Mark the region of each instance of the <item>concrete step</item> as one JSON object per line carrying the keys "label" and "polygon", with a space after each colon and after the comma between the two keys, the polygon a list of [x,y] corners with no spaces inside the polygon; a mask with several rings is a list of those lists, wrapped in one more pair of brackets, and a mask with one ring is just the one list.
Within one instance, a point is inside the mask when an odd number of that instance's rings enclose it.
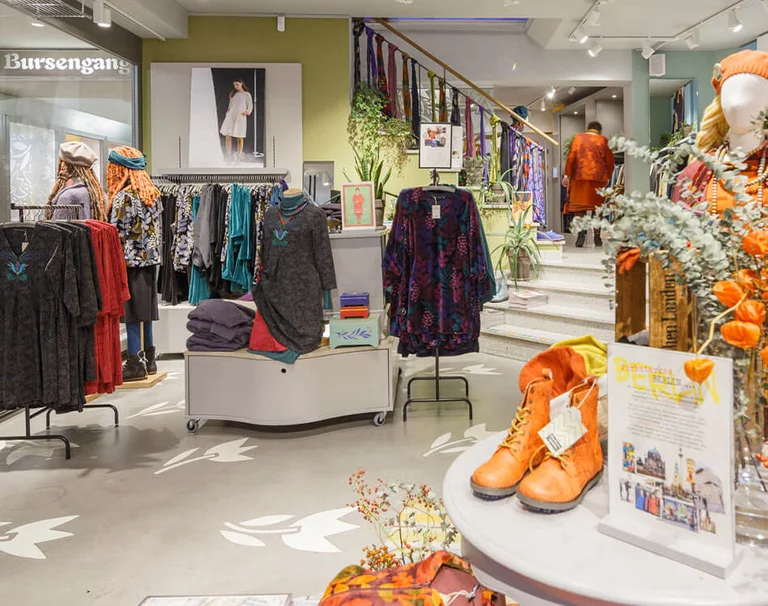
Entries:
{"label": "concrete step", "polygon": [[539,278],[550,282],[555,282],[563,284],[602,284],[605,274],[605,268],[598,262],[592,262],[592,256],[591,254],[589,262],[582,262],[578,256],[572,256],[566,255],[562,262],[542,260],[542,272]]}
{"label": "concrete step", "polygon": [[598,309],[607,312],[612,309],[613,292],[605,286],[602,282],[598,283],[586,282],[581,284],[556,281],[546,278],[535,280],[520,286],[521,289],[528,289],[547,294],[549,304],[574,308]]}
{"label": "concrete step", "polygon": [[480,338],[480,350],[484,353],[526,362],[539,353],[548,349],[555,343],[570,338],[570,335],[528,328],[522,328],[506,325],[500,325],[489,328],[483,328]]}
{"label": "concrete step", "polygon": [[489,303],[485,306],[489,310],[503,311],[504,315],[503,324],[523,329],[532,329],[571,336],[580,336],[591,334],[597,338],[606,341],[613,341],[615,337],[615,317],[612,311],[549,304],[529,309],[517,309],[512,307],[507,303]]}

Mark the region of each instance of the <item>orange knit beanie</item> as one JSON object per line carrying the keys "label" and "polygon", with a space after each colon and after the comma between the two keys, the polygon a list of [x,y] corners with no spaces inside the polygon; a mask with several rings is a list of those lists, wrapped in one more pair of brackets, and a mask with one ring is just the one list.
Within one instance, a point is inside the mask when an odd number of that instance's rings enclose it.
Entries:
{"label": "orange knit beanie", "polygon": [[754,74],[762,77],[768,79],[768,52],[748,50],[744,50],[729,56],[720,63],[715,65],[712,81],[712,86],[719,95],[724,83],[727,79],[738,74]]}

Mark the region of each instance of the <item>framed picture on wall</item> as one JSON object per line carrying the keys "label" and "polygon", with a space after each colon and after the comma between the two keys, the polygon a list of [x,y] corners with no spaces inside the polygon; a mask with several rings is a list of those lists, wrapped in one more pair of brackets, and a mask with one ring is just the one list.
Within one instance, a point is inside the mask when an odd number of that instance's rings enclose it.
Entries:
{"label": "framed picture on wall", "polygon": [[420,132],[419,143],[419,164],[420,168],[434,169],[450,169],[452,165],[452,125],[449,123],[422,123]]}
{"label": "framed picture on wall", "polygon": [[360,183],[350,183],[342,185],[342,230],[355,229],[375,229],[374,198],[374,184],[371,182],[362,182]]}

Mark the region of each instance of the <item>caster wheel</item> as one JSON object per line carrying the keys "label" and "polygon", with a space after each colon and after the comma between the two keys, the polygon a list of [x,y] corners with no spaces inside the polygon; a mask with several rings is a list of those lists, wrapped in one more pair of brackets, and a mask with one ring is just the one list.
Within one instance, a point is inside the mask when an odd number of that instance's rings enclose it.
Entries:
{"label": "caster wheel", "polygon": [[199,427],[199,420],[188,420],[186,425],[189,432],[194,433],[198,431]]}
{"label": "caster wheel", "polygon": [[373,418],[373,424],[378,427],[385,425],[387,416],[385,412],[380,412],[382,413],[377,413]]}

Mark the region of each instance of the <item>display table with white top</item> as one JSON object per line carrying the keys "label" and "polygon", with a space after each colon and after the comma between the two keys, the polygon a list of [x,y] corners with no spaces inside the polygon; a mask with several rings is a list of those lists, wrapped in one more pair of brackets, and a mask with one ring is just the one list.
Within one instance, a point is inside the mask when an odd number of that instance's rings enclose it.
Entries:
{"label": "display table with white top", "polygon": [[492,455],[505,434],[500,434],[477,445],[459,457],[448,471],[444,481],[443,498],[450,517],[462,536],[462,551],[471,563],[478,580],[489,588],[504,594],[526,606],[558,605],[729,606],[768,606],[768,549],[748,548],[741,563],[726,581],[600,533],[597,524],[608,512],[608,496],[605,480],[588,494],[580,507],[562,514],[547,515],[526,511],[515,497],[498,502],[484,502],[473,495],[469,483],[472,472]]}

